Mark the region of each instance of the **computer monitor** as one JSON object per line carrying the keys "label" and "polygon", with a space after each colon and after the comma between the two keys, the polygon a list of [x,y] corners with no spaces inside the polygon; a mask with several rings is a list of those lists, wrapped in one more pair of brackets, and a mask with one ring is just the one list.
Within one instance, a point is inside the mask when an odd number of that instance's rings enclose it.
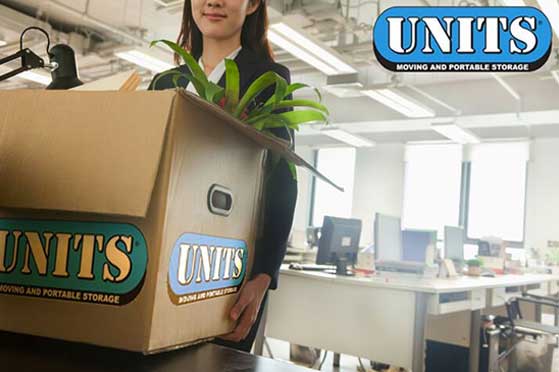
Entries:
{"label": "computer monitor", "polygon": [[402,231],[402,260],[422,263],[426,263],[427,259],[427,251],[429,246],[436,247],[437,231],[431,230],[423,230],[407,229]]}
{"label": "computer monitor", "polygon": [[460,227],[450,226],[445,226],[444,237],[444,258],[453,260],[460,261],[464,260],[464,229]]}
{"label": "computer monitor", "polygon": [[505,250],[503,246],[503,241],[501,238],[493,237],[483,237],[478,240],[478,256],[505,258]]}
{"label": "computer monitor", "polygon": [[316,263],[320,265],[329,264],[336,264],[336,275],[348,275],[347,266],[356,264],[362,224],[360,220],[325,216],[322,225],[317,256]]}
{"label": "computer monitor", "polygon": [[377,261],[402,261],[402,241],[401,222],[400,218],[376,213],[374,225],[374,237],[375,259]]}

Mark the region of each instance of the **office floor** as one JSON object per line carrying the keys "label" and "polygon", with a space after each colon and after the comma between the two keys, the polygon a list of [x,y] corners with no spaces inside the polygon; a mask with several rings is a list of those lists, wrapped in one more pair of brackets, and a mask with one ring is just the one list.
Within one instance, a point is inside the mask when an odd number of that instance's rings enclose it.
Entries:
{"label": "office floor", "polygon": [[[322,372],[354,372],[358,370],[359,363],[358,359],[352,356],[342,355],[339,368],[333,366],[333,353],[329,352],[323,365]],[[284,341],[268,338],[267,339],[268,343],[272,351],[274,358],[285,361],[289,361],[289,343]],[[264,350],[264,355],[268,357],[268,353]]]}
{"label": "office floor", "polygon": [[[329,352],[321,370],[322,372],[353,372],[358,371],[359,361],[356,357],[345,355],[341,355],[340,367],[333,367],[333,353]],[[289,343],[279,340],[267,338],[267,340],[275,359],[285,361],[289,361]],[[559,349],[556,349],[554,355],[554,360],[551,372],[559,372]],[[553,318],[546,318],[545,314],[544,317],[543,322],[553,324]],[[362,360],[363,364],[367,367],[369,366],[368,361]],[[264,356],[269,357],[268,353],[264,351]],[[370,368],[368,371],[372,371]]]}
{"label": "office floor", "polygon": [[[559,372],[559,349],[554,350],[554,355],[552,367],[552,372]],[[554,319],[552,315],[544,314],[542,314],[542,322],[545,324],[550,324],[550,325],[554,324]]]}

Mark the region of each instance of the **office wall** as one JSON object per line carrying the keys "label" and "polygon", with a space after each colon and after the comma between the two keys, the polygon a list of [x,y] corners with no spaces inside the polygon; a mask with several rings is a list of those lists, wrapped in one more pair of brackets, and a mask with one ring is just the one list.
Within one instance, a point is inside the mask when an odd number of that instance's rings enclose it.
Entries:
{"label": "office wall", "polygon": [[363,225],[361,240],[361,245],[366,245],[373,241],[373,233],[374,213],[379,212],[391,215],[400,216],[403,208],[404,160],[404,144],[382,144],[370,149],[358,149],[356,155],[356,163],[352,217],[362,219]]}
{"label": "office wall", "polygon": [[[363,220],[362,245],[372,242],[373,232],[374,213],[378,212],[401,216],[403,206],[404,164],[404,144],[383,144],[371,149],[357,149],[352,217]],[[526,211],[526,228],[525,235],[526,247],[532,247],[545,251],[548,240],[559,240],[559,174],[557,163],[559,156],[559,138],[533,140],[531,147],[531,158],[528,168]],[[310,191],[310,178],[307,172],[300,170],[299,175],[299,195],[295,215],[294,228],[304,230],[307,222]],[[308,160],[312,160],[312,150],[308,147],[301,147],[296,150]]]}
{"label": "office wall", "polygon": [[[400,144],[391,144],[387,145],[379,145],[371,149],[358,149],[356,153],[355,176],[352,209],[352,217],[362,219],[363,227],[361,239],[361,244],[365,245],[373,241],[373,225],[375,211],[400,216],[402,209],[402,204],[404,169],[404,146]],[[294,230],[304,231],[307,225],[311,188],[311,178],[308,172],[299,170],[299,191],[293,226]],[[311,163],[314,152],[309,146],[301,146],[295,151]]]}
{"label": "office wall", "polygon": [[559,169],[557,164],[559,157],[559,138],[552,138],[548,139],[539,139],[532,141],[531,150],[531,158],[528,167],[527,198],[526,203],[526,247],[532,247],[541,251],[546,249],[548,240],[559,240]]}

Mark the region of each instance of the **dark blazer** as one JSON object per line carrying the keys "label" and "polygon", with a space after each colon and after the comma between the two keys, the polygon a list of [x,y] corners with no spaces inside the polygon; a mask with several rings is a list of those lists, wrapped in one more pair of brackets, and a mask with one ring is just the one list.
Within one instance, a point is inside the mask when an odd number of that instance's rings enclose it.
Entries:
{"label": "dark blazer", "polygon": [[[270,289],[277,288],[279,269],[286,251],[288,237],[291,229],[297,196],[297,182],[293,179],[286,161],[282,159],[277,166],[269,168],[270,173],[267,178],[267,182],[265,186],[263,225],[262,234],[257,241],[252,276],[262,273],[270,275],[272,279]],[[268,71],[274,71],[290,83],[290,74],[288,69],[282,65],[262,59],[253,52],[243,47],[235,59],[239,69],[240,79],[240,96],[244,95],[250,84],[261,75]],[[154,87],[155,78],[149,86],[149,90],[175,89],[171,76],[161,77]],[[274,91],[274,87],[270,87],[255,99],[255,104],[265,103]],[[275,135],[287,140],[294,138],[293,133],[289,133],[286,128],[278,128],[273,130]],[[179,79],[178,85],[185,87],[189,82],[185,79]],[[185,64],[175,68],[181,71],[189,72]],[[225,75],[219,82],[220,86],[225,87]]]}

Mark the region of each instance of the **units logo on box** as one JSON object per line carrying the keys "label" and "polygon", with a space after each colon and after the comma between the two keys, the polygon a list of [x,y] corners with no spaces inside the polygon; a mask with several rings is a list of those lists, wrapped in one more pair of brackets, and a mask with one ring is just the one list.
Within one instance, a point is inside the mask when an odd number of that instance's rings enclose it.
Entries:
{"label": "units logo on box", "polygon": [[387,69],[397,72],[431,72],[435,71],[452,72],[473,72],[532,71],[539,69],[549,58],[552,48],[552,29],[548,18],[538,9],[531,7],[394,7],[388,9],[380,15],[374,26],[373,35],[374,51],[380,63]]}
{"label": "units logo on box", "polygon": [[113,305],[125,305],[134,299],[142,288],[147,268],[147,245],[142,233],[134,225],[117,223],[6,219],[0,219],[0,294],[5,294]]}
{"label": "units logo on box", "polygon": [[168,284],[170,298],[174,304],[179,305],[237,293],[245,277],[248,259],[248,250],[246,242],[240,240],[223,238],[190,233],[185,233],[176,241],[170,258]]}

